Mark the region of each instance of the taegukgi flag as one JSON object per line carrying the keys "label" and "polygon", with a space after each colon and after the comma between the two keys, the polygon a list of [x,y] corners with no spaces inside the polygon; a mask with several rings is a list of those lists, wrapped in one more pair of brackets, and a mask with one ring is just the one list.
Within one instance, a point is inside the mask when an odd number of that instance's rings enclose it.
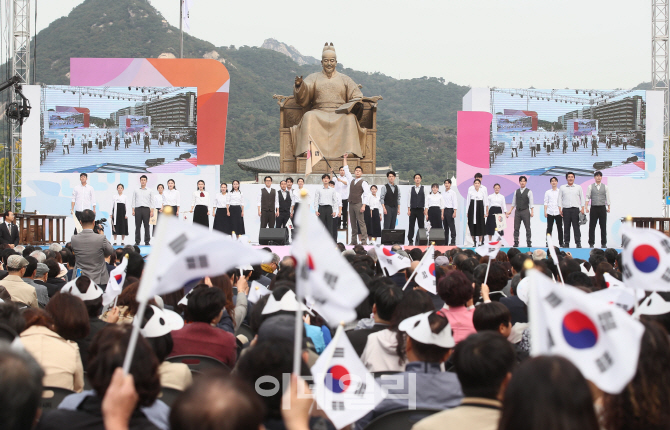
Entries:
{"label": "taegukgi flag", "polygon": [[375,245],[375,249],[378,260],[382,269],[386,269],[390,277],[399,271],[411,266],[411,260],[407,257],[403,256],[387,248],[380,244],[376,243]]}
{"label": "taegukgi flag", "polygon": [[621,309],[581,290],[556,283],[537,271],[532,269],[530,282],[529,315],[531,338],[531,355],[561,355],[568,359],[581,371],[585,378],[591,381],[602,390],[611,394],[619,394],[632,379],[636,372],[644,326]]}
{"label": "taegukgi flag", "polygon": [[260,283],[256,281],[252,281],[250,286],[248,295],[247,300],[251,303],[255,303],[259,301],[263,297],[271,293],[269,289]]}
{"label": "taegukgi flag", "polygon": [[121,263],[109,273],[109,278],[107,286],[103,295],[103,306],[106,306],[112,303],[117,296],[122,292],[122,288],[125,281],[128,262],[128,253],[123,258]]}
{"label": "taegukgi flag", "polygon": [[622,271],[624,283],[629,287],[650,291],[670,291],[670,238],[660,232],[651,229],[635,228],[628,226],[622,226]]}
{"label": "taegukgi flag", "polygon": [[415,268],[416,274],[413,280],[420,286],[433,294],[437,294],[436,287],[435,265],[434,256],[434,247],[431,245],[427,250],[419,265]]}
{"label": "taegukgi flag", "polygon": [[500,235],[496,231],[492,241],[486,243],[476,248],[474,251],[482,257],[487,256],[491,259],[495,259],[502,246],[507,246],[506,242]]}
{"label": "taegukgi flag", "polygon": [[[336,428],[340,429],[362,418],[384,399],[385,393],[361,361],[346,335],[342,333],[334,337],[332,341],[322,353],[319,358],[311,369],[314,380],[314,396],[318,405],[326,414]],[[337,330],[343,331],[341,327]]]}
{"label": "taegukgi flag", "polygon": [[300,228],[292,245],[292,254],[297,261],[296,284],[298,297],[306,299],[307,304],[323,316],[330,325],[334,326],[343,321],[348,323],[356,318],[355,308],[368,296],[368,290],[358,274],[337,249],[331,235],[317,218],[313,216],[306,216],[307,205],[301,205],[299,210]]}

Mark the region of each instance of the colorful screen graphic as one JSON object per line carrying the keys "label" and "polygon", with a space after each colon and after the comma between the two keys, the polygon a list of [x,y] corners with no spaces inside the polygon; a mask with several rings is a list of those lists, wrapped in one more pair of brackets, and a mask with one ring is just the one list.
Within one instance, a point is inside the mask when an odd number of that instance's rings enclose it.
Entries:
{"label": "colorful screen graphic", "polygon": [[84,128],[84,114],[76,112],[48,112],[48,129],[71,129]]}

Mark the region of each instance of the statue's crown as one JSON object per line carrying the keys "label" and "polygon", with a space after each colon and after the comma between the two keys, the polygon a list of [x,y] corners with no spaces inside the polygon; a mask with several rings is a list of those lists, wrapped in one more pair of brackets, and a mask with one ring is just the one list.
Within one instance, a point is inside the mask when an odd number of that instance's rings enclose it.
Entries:
{"label": "statue's crown", "polygon": [[322,54],[323,53],[325,53],[327,51],[331,51],[335,52],[335,49],[332,42],[329,44],[327,41],[324,46]]}

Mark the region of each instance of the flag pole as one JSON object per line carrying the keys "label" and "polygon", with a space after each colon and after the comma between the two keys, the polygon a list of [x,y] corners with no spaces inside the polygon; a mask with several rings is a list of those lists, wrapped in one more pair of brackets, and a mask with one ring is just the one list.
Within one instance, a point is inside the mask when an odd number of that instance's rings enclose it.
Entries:
{"label": "flag pole", "polygon": [[[416,268],[412,273],[412,274],[403,287],[402,290],[405,290],[411,281],[415,276],[417,271],[416,272]],[[419,266],[420,268],[421,264],[428,254],[429,256],[429,252],[433,247],[433,245],[430,245],[426,252],[420,261],[420,263],[418,267],[417,265],[417,269]]]}
{"label": "flag pole", "polygon": [[547,236],[547,242],[550,254],[552,257],[552,261],[553,259],[557,260],[555,261],[554,262],[557,268],[561,281],[562,284],[565,285],[564,279],[561,271],[559,262],[553,244],[553,239],[552,235],[548,233]]}
{"label": "flag pole", "polygon": [[489,257],[487,267],[484,280],[483,283],[486,284],[487,284],[487,282],[489,271],[491,264],[491,260],[492,260],[490,256]]}
{"label": "flag pole", "polygon": [[[303,292],[301,288],[296,288],[296,295],[297,305],[294,328],[293,374],[300,376],[303,331],[303,326],[302,311],[301,307],[303,298]],[[307,191],[302,188],[301,193],[300,219],[301,225],[306,226],[306,223],[309,222],[308,215],[309,205],[307,199]],[[305,228],[299,230],[298,236],[298,240],[304,250],[306,248],[305,243],[306,239],[305,234]],[[300,264],[304,265],[307,264],[306,255],[298,257],[306,257]],[[300,271],[304,269],[298,265],[298,270]],[[298,272],[297,277],[301,276]]]}
{"label": "flag pole", "polygon": [[[138,339],[140,328],[149,298],[141,295],[138,300],[139,304],[138,311],[134,317],[132,330],[123,365],[123,371],[126,376],[129,372]],[[155,254],[153,258],[149,258],[138,289],[138,293],[143,290],[147,290],[147,284],[154,281],[155,273],[158,267],[161,263]],[[172,215],[172,209],[169,205],[164,211],[163,221],[159,223],[154,241],[158,250],[163,244],[168,228],[164,217]]]}
{"label": "flag pole", "polygon": [[183,12],[184,0],[180,0],[180,58],[183,58]]}

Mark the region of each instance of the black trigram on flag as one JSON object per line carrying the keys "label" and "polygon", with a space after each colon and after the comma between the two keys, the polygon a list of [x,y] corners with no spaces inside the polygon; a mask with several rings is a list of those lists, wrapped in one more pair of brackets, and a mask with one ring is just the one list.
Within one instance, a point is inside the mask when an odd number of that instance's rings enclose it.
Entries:
{"label": "black trigram on flag", "polygon": [[332,410],[335,411],[344,411],[345,409],[344,402],[338,401],[333,401],[332,404]]}
{"label": "black trigram on flag", "polygon": [[186,260],[187,268],[190,270],[209,267],[207,255],[200,255],[202,256],[192,257],[187,257]]}
{"label": "black trigram on flag", "polygon": [[333,358],[344,358],[344,348],[336,347],[333,354]]}
{"label": "black trigram on flag", "polygon": [[355,395],[360,396],[364,396],[366,391],[366,385],[365,383],[361,383],[355,392]]}
{"label": "black trigram on flag", "polygon": [[183,251],[185,247],[188,240],[187,236],[184,234],[182,234],[176,238],[169,243],[168,245],[175,254],[178,254]]}

